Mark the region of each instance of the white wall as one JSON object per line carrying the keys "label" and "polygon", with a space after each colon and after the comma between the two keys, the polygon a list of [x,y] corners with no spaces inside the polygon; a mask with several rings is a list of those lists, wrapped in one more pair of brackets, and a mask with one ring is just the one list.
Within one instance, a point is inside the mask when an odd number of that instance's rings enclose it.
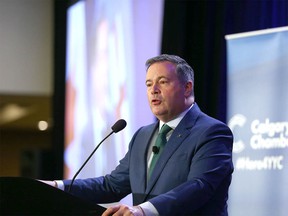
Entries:
{"label": "white wall", "polygon": [[52,91],[53,81],[52,75],[53,65],[52,59],[53,55],[53,0],[0,0],[0,94],[24,94],[51,95]]}

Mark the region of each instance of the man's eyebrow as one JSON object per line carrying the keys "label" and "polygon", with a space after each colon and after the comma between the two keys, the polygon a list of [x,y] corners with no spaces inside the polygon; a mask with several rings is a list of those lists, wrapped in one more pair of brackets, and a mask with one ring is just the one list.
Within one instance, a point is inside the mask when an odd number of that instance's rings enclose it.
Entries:
{"label": "man's eyebrow", "polygon": [[[159,76],[159,78],[158,76],[156,80],[159,81],[161,79],[165,79],[169,80],[169,78],[165,76]],[[152,81],[151,79],[147,79],[145,82],[145,83],[149,82],[153,82]]]}

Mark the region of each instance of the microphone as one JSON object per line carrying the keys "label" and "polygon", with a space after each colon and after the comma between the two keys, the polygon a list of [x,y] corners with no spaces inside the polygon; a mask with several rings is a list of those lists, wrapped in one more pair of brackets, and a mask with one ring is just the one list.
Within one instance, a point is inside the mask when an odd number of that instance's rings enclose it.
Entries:
{"label": "microphone", "polygon": [[155,146],[152,147],[152,151],[154,154],[158,154],[160,149],[159,147]]}
{"label": "microphone", "polygon": [[71,189],[75,179],[77,176],[81,171],[93,155],[99,147],[112,133],[116,133],[122,130],[126,127],[127,124],[125,120],[124,119],[120,119],[111,127],[112,131],[100,142],[89,156],[80,168],[73,177],[69,186],[68,193],[72,192],[71,191]]}
{"label": "microphone", "polygon": [[[127,124],[125,120],[123,119],[118,120],[112,127],[111,126],[112,132],[107,136],[110,136],[113,132],[116,133],[122,130],[126,127]],[[104,139],[105,141],[105,138]]]}

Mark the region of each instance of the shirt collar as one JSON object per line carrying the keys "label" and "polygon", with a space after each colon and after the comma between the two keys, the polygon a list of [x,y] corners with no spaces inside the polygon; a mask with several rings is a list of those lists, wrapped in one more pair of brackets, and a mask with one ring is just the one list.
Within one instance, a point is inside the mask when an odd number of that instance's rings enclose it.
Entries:
{"label": "shirt collar", "polygon": [[194,104],[194,102],[191,106],[181,113],[174,119],[168,122],[164,123],[164,122],[160,120],[159,123],[159,132],[160,130],[164,124],[166,124],[174,130],[186,114],[193,106]]}

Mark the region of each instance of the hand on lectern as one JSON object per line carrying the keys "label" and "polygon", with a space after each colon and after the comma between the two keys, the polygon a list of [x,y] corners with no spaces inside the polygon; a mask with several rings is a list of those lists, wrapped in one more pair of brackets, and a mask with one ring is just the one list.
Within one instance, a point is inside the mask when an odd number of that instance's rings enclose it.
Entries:
{"label": "hand on lectern", "polygon": [[52,181],[42,180],[37,180],[39,181],[46,184],[50,185],[50,186],[58,188],[56,181]]}
{"label": "hand on lectern", "polygon": [[113,214],[113,215],[117,213],[119,215],[130,215],[139,216],[143,216],[145,215],[141,207],[139,206],[133,206],[133,207],[122,204],[121,205],[117,205],[107,208],[107,210],[101,215],[104,216],[109,216]]}

